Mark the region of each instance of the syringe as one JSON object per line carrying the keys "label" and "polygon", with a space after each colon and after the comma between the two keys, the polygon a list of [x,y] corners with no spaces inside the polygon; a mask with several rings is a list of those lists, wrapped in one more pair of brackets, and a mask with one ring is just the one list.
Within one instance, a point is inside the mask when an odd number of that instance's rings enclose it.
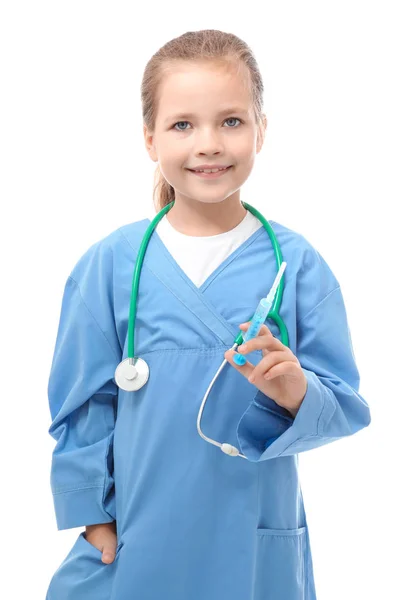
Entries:
{"label": "syringe", "polygon": [[[275,295],[281,279],[287,265],[287,262],[282,262],[271,289],[266,298],[262,298],[251,320],[248,328],[243,337],[243,343],[257,336],[267,317],[274,300]],[[233,360],[237,365],[242,366],[246,363],[247,360],[245,356],[238,353],[233,356]]]}

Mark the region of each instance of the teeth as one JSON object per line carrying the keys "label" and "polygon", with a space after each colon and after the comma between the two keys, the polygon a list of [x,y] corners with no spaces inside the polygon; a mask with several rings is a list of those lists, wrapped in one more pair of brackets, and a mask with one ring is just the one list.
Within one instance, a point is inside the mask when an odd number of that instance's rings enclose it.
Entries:
{"label": "teeth", "polygon": [[199,170],[195,170],[195,172],[213,173],[215,173],[219,171],[226,170],[226,168],[218,168],[220,169],[215,169]]}

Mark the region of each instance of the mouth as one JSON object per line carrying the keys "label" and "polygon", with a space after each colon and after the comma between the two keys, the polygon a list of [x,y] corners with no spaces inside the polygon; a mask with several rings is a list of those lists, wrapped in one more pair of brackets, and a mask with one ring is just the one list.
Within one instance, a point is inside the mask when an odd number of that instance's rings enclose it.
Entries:
{"label": "mouth", "polygon": [[190,169],[186,169],[190,172],[199,177],[205,178],[208,179],[214,179],[219,177],[228,172],[234,166],[230,166],[213,173],[208,173],[200,171],[195,171]]}

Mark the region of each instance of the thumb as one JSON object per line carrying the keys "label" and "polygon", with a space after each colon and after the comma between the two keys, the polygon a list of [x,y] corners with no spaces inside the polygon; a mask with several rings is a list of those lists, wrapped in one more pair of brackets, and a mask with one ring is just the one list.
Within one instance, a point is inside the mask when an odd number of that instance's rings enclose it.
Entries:
{"label": "thumb", "polygon": [[115,558],[116,551],[116,547],[109,543],[103,547],[102,554],[102,561],[107,564],[109,564],[113,562]]}
{"label": "thumb", "polygon": [[233,350],[229,348],[224,354],[225,359],[238,371],[245,377],[248,378],[251,374],[254,371],[255,367],[250,361],[246,360],[246,362],[243,366],[237,365],[233,360],[233,356],[237,353]]}
{"label": "thumb", "polygon": [[[248,378],[254,370],[255,366],[251,362],[246,359],[246,363],[242,366],[238,365],[233,361],[233,357],[237,352],[231,349],[225,352],[224,356],[227,361],[238,371],[245,377]],[[250,320],[248,322],[240,324],[240,329],[246,332],[250,324]],[[245,355],[240,355],[243,356]]]}

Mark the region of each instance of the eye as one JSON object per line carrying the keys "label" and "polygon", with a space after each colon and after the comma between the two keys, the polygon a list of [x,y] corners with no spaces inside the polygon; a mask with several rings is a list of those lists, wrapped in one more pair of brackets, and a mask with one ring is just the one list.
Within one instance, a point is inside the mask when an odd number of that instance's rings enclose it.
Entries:
{"label": "eye", "polygon": [[[175,123],[176,124],[172,127],[175,129],[175,126],[183,123],[189,123],[186,121],[182,121]],[[177,131],[185,131],[185,129],[182,129],[178,128]]]}
{"label": "eye", "polygon": [[[187,123],[189,122],[187,121],[181,121],[179,122],[178,122],[173,125],[173,129],[174,129],[177,131],[184,131],[187,129],[180,129],[182,128],[175,129],[176,125]],[[244,122],[240,119],[235,117],[229,117],[231,118],[227,118],[224,122],[230,121],[235,120],[233,121],[238,121],[241,123],[243,123]],[[231,128],[236,128],[234,127],[228,127]]]}
{"label": "eye", "polygon": [[233,120],[239,121],[241,124],[242,122],[239,118],[233,117],[229,117],[231,118],[226,119],[226,121]]}

